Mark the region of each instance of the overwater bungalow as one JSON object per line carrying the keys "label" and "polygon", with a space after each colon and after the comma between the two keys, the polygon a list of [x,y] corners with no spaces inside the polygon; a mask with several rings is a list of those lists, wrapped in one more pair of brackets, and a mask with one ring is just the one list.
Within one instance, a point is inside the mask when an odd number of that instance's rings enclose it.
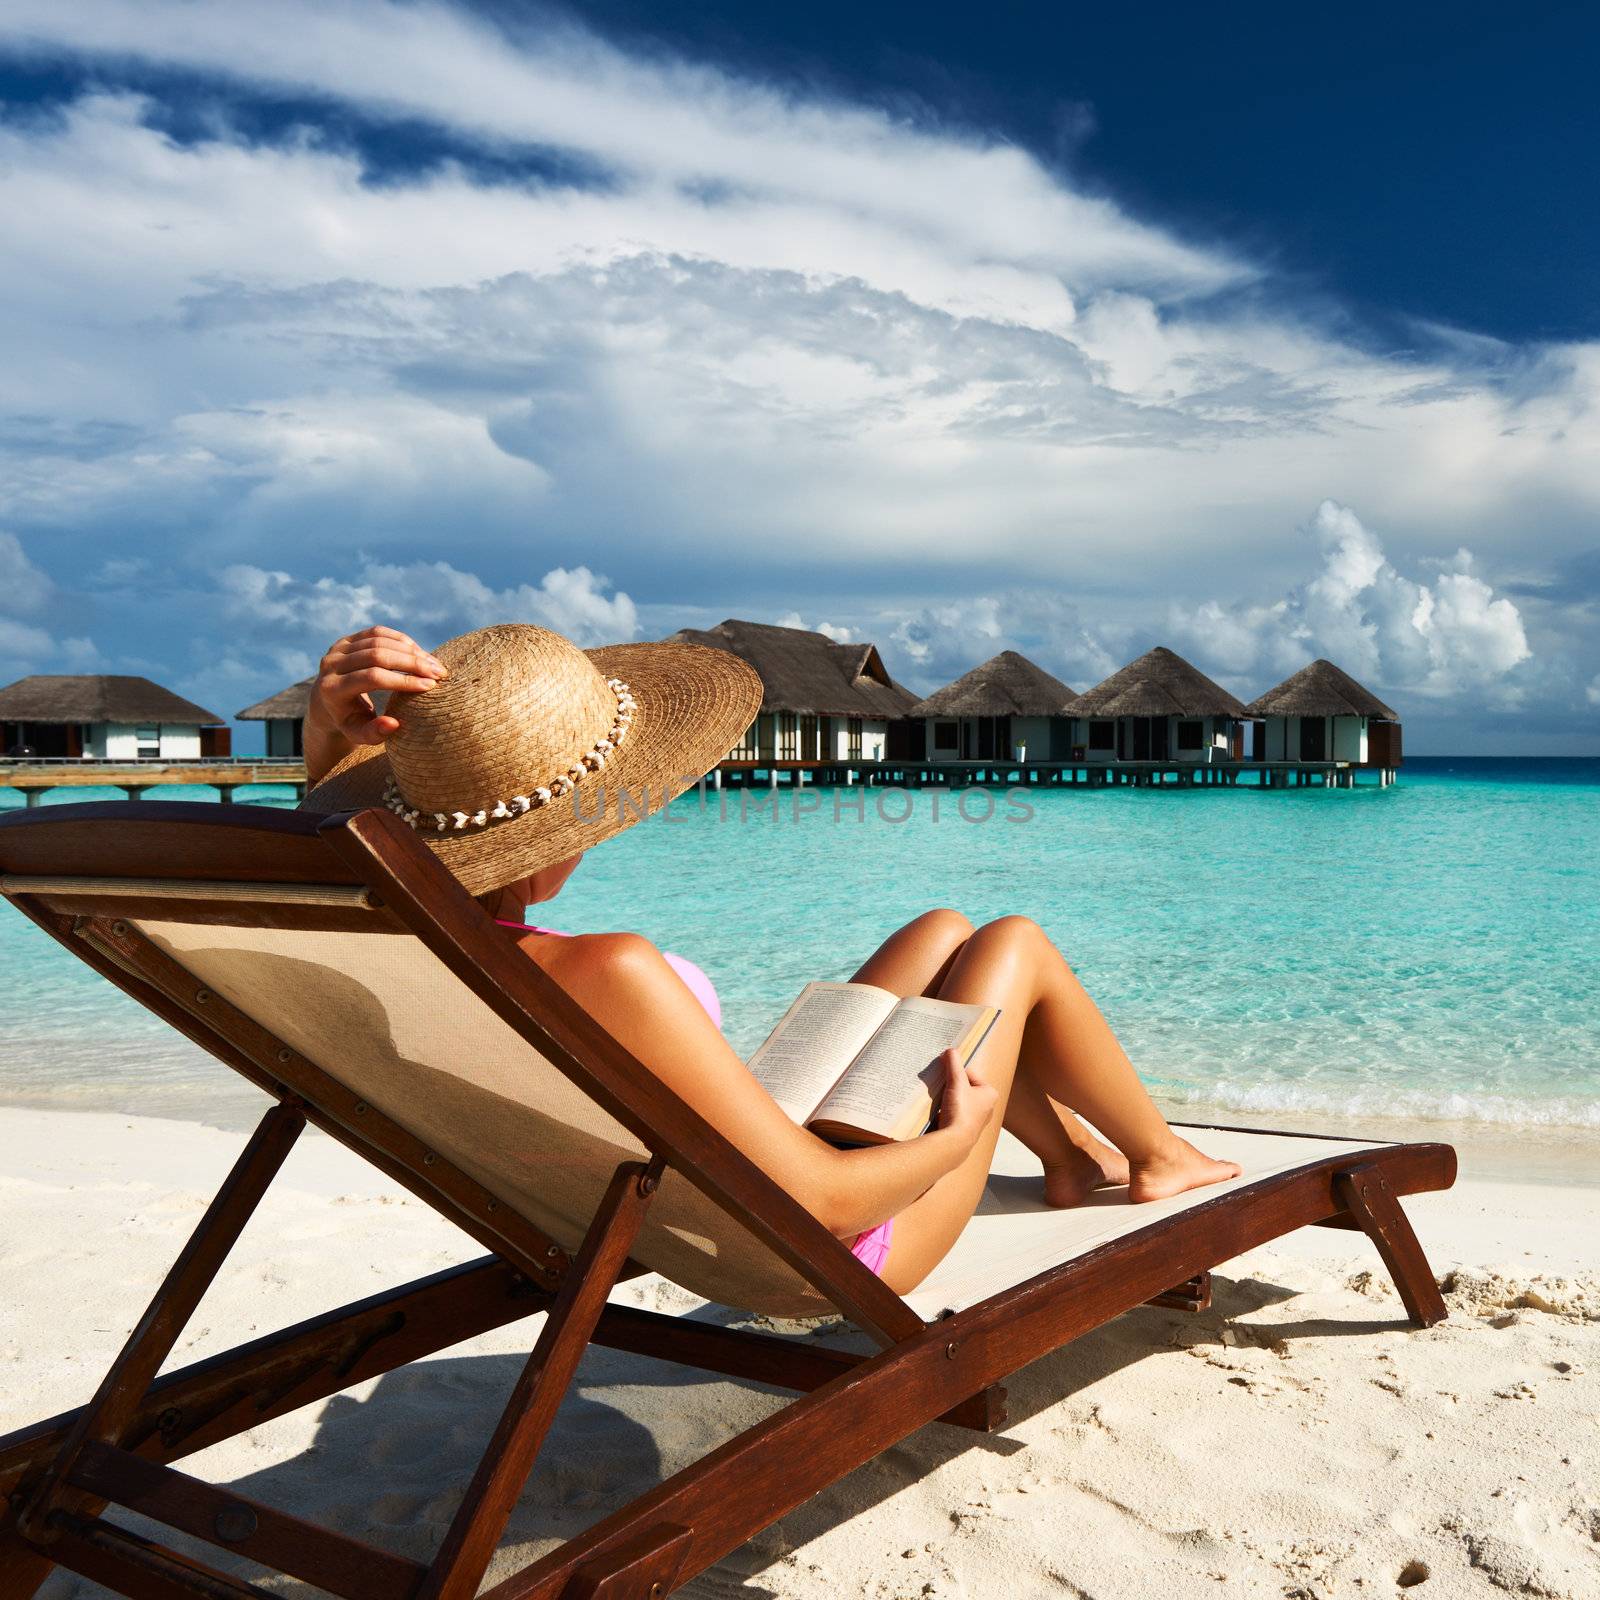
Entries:
{"label": "overwater bungalow", "polygon": [[1242,702],[1175,652],[1157,646],[1066,705],[1065,712],[1076,720],[1073,758],[1091,763],[1137,762],[1212,763],[1233,761],[1244,756],[1244,727],[1248,714]]}
{"label": "overwater bungalow", "polygon": [[[911,750],[931,763],[994,760],[1064,761],[1070,759],[1074,725],[1065,708],[1076,696],[1071,688],[1019,653],[1006,649],[911,707],[908,716],[922,728],[912,727]],[[922,748],[916,751],[920,732]]]}
{"label": "overwater bungalow", "polygon": [[224,719],[143,677],[116,675],[30,675],[0,689],[0,753],[49,760],[191,760],[229,756],[231,752],[231,731]]}
{"label": "overwater bungalow", "polygon": [[314,678],[307,678],[289,686],[275,694],[237,713],[236,720],[265,722],[265,755],[270,758],[300,759],[303,755],[303,726]]}
{"label": "overwater bungalow", "polygon": [[1387,777],[1401,764],[1401,726],[1398,714],[1335,664],[1325,659],[1317,659],[1256,699],[1247,708],[1249,715],[1260,720],[1262,731],[1255,758],[1271,762],[1310,763],[1340,762],[1383,769]]}
{"label": "overwater bungalow", "polygon": [[729,756],[729,761],[877,762],[905,752],[890,747],[905,737],[906,714],[917,698],[891,679],[873,643],[841,643],[807,630],[729,619],[708,630],[683,629],[672,638],[730,651],[756,669],[766,690],[759,715]]}

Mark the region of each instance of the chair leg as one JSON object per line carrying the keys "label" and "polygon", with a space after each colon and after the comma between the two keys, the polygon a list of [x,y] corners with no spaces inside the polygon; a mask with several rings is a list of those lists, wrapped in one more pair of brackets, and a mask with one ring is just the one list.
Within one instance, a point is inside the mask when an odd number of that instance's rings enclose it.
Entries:
{"label": "chair leg", "polygon": [[297,1108],[281,1103],[266,1114],[88,1405],[79,1414],[57,1454],[22,1508],[16,1524],[27,1541],[47,1546],[56,1535],[50,1513],[69,1502],[75,1510],[87,1505],[84,1495],[68,1488],[67,1480],[84,1445],[89,1441],[117,1444],[179,1337],[302,1130],[305,1118]]}
{"label": "chair leg", "polygon": [[546,1320],[545,1326],[503,1412],[490,1443],[415,1600],[472,1600],[526,1481],[634,1241],[648,1203],[657,1186],[663,1164],[658,1157],[647,1168],[634,1162],[618,1167]]}
{"label": "chair leg", "polygon": [[687,1528],[668,1523],[655,1526],[617,1544],[611,1550],[579,1568],[562,1592],[562,1600],[649,1600],[670,1594],[678,1576],[692,1535]]}
{"label": "chair leg", "polygon": [[1205,1271],[1144,1302],[1148,1305],[1197,1313],[1209,1309],[1212,1301],[1212,1287],[1211,1272]]}
{"label": "chair leg", "polygon": [[1391,1275],[1412,1322],[1424,1328],[1444,1321],[1449,1313],[1417,1237],[1382,1171],[1369,1165],[1336,1175],[1333,1186],[1336,1197],[1374,1244]]}
{"label": "chair leg", "polygon": [[[159,1377],[124,1430],[121,1446],[164,1465],[363,1381],[547,1308],[554,1297],[506,1262],[487,1256],[306,1320]],[[0,1438],[0,1503],[25,1504],[39,1476],[56,1457],[84,1408],[78,1407]],[[0,1600],[13,1598],[0,1586]],[[0,1555],[0,1573],[8,1572]]]}
{"label": "chair leg", "polygon": [[0,1600],[30,1600],[54,1570],[55,1564],[50,1558],[26,1546],[15,1534],[0,1531]]}

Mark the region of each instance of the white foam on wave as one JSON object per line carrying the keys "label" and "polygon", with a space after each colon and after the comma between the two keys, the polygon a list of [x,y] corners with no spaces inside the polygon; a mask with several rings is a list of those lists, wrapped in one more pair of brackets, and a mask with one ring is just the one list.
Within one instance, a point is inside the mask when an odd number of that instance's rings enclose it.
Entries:
{"label": "white foam on wave", "polygon": [[1513,1127],[1600,1129],[1600,1101],[1569,1096],[1540,1098],[1449,1091],[1439,1092],[1375,1083],[1359,1088],[1304,1085],[1282,1080],[1259,1080],[1246,1084],[1223,1079],[1203,1085],[1161,1084],[1155,1092],[1170,1104],[1249,1113],[1279,1112],[1319,1114],[1396,1121],[1469,1123]]}

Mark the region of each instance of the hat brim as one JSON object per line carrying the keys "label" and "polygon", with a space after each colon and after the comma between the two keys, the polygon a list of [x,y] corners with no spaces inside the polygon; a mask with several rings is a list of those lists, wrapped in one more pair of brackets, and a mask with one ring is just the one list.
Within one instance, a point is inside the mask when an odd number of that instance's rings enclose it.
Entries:
{"label": "hat brim", "polygon": [[[613,645],[584,652],[604,677],[625,680],[637,704],[627,737],[598,773],[590,773],[567,797],[485,827],[439,832],[419,824],[417,834],[473,895],[485,893],[567,859],[625,830],[691,787],[732,749],[755,719],[764,694],[760,677],[748,664],[727,652],[682,641]],[[382,806],[392,767],[384,746],[359,746],[309,790],[299,809],[330,815]],[[529,791],[555,775],[529,773],[525,779]]]}

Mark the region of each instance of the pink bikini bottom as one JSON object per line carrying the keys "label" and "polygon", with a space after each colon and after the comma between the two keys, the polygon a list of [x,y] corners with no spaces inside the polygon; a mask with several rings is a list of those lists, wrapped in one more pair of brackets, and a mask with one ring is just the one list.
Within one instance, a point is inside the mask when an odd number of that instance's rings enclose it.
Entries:
{"label": "pink bikini bottom", "polygon": [[881,1277],[888,1256],[893,1234],[894,1219],[891,1218],[878,1226],[859,1235],[851,1248],[851,1253],[873,1272]]}

